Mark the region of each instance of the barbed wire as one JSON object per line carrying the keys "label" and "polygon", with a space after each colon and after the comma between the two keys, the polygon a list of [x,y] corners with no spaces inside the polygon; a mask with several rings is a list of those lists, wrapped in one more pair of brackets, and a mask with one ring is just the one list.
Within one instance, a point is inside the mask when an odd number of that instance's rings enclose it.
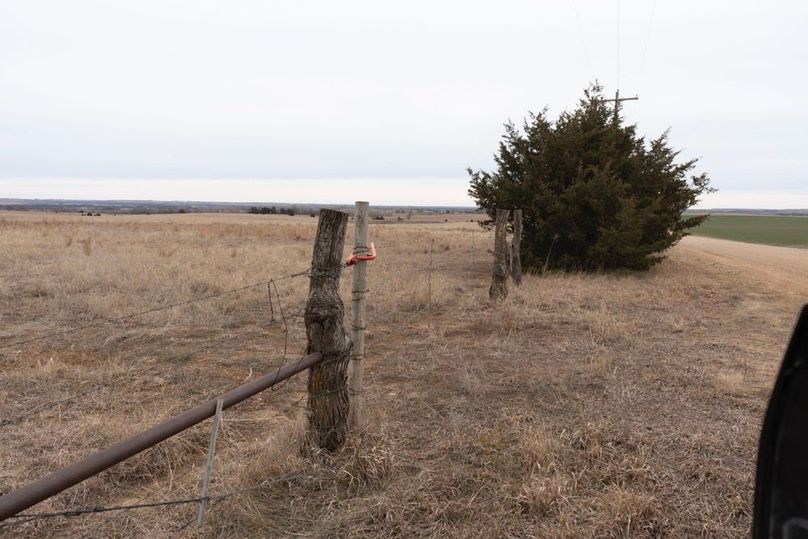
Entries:
{"label": "barbed wire", "polygon": [[[100,505],[55,511],[32,512],[20,513],[7,517],[7,522],[0,523],[0,529],[21,525],[29,522],[54,518],[70,518],[103,513],[162,507],[167,507],[197,503],[204,501],[210,503],[219,501],[265,488],[288,479],[292,475],[288,473],[275,478],[267,479],[256,484],[215,495],[190,497],[168,500],[120,505],[104,506]],[[279,452],[286,452],[294,445],[302,441],[297,437],[293,437],[278,449]],[[319,436],[327,436],[343,430],[340,426],[333,426],[323,433],[318,433]],[[182,531],[197,520],[195,516],[194,518],[180,527],[177,533]],[[302,396],[289,406],[286,411],[297,406],[302,399]]]}
{"label": "barbed wire", "polygon": [[[284,352],[282,358],[282,362],[286,360],[287,353],[288,331],[288,320],[303,317],[304,308],[278,319],[272,320],[257,327],[233,334],[209,339],[202,345],[190,350],[159,359],[163,362],[170,362],[182,358],[193,355],[226,341],[235,339],[251,333],[257,330],[266,330],[272,327],[283,323],[285,327],[285,335]],[[11,418],[0,420],[0,428],[15,424],[43,411],[49,410],[76,400],[80,398],[96,392],[107,386],[99,384],[68,397],[39,404],[29,410]],[[269,388],[274,392],[274,388]],[[287,382],[284,381],[281,386]]]}
{"label": "barbed wire", "polygon": [[202,296],[159,306],[121,316],[90,323],[80,326],[52,332],[34,337],[0,345],[0,350],[13,348],[48,339],[89,329],[119,322],[154,313],[168,310],[187,305],[209,300],[255,288],[266,286],[271,282],[291,279],[312,274],[312,268],[302,271],[271,279]]}
{"label": "barbed wire", "polygon": [[[96,385],[92,387],[68,397],[39,404],[27,411],[12,418],[0,420],[0,428],[15,424],[43,411],[49,410],[68,403],[98,391],[108,386]],[[204,344],[189,351],[186,351],[159,359],[164,362],[170,362],[188,356],[192,356],[217,344],[230,340],[238,338],[256,331],[256,327],[233,334],[210,339]],[[289,332],[288,321],[292,319],[306,318],[305,307],[288,314],[284,313],[281,319],[272,320],[259,326],[258,330],[265,330],[280,324],[284,324],[284,349],[279,370],[283,367],[288,353],[288,338]],[[288,383],[288,379],[277,385],[268,389],[273,392],[277,391]]]}
{"label": "barbed wire", "polygon": [[[285,480],[288,474],[279,477],[266,480],[251,486],[216,495],[191,497],[153,502],[146,502],[124,505],[102,506],[82,507],[68,510],[25,513],[19,513],[6,518],[15,520],[0,524],[0,529],[23,524],[33,521],[61,517],[70,518],[93,514],[120,511],[127,511],[139,509],[185,505],[205,501],[209,503],[218,501],[260,489],[281,481]],[[284,452],[300,440],[292,438],[290,442],[281,447],[279,451]],[[303,397],[301,397],[288,406],[286,411],[298,406]],[[196,517],[182,526],[177,531],[182,531],[195,521]],[[332,428],[324,434],[329,435],[338,429]]]}
{"label": "barbed wire", "polygon": [[10,425],[15,424],[28,418],[42,411],[54,408],[70,402],[98,391],[105,386],[100,385],[96,385],[92,387],[68,397],[58,400],[40,404],[25,412],[12,418],[7,418],[0,420],[0,427],[4,427]]}
{"label": "barbed wire", "polygon": [[338,278],[349,265],[343,262],[338,267],[331,269],[318,269],[310,268],[287,275],[266,280],[198,297],[159,306],[144,310],[75,327],[48,333],[34,337],[0,345],[0,350],[5,350],[56,337],[123,321],[142,316],[176,308],[182,306],[201,302],[259,287],[275,287],[276,297],[280,300],[277,290],[277,281],[287,280],[303,276],[316,277],[324,276]]}
{"label": "barbed wire", "polygon": [[269,485],[272,481],[265,481],[251,486],[221,494],[205,497],[195,497],[154,502],[149,502],[126,505],[108,506],[96,506],[59,511],[28,513],[20,513],[6,518],[9,519],[22,519],[0,525],[0,528],[37,520],[59,517],[70,518],[90,514],[95,514],[108,512],[160,507],[198,503],[204,500],[211,502],[217,501],[259,489]]}
{"label": "barbed wire", "polygon": [[[278,304],[281,318],[284,324],[284,347],[283,358],[285,359],[287,354],[288,346],[289,329],[286,317],[284,313],[283,303],[280,296],[275,280],[270,280],[267,286],[268,286],[270,301],[270,305],[272,308],[272,290],[274,287],[275,294]],[[274,317],[274,313],[272,313],[273,319]]]}
{"label": "barbed wire", "polygon": [[[284,310],[276,280],[274,278],[266,283],[270,291],[274,288],[274,293],[280,308],[280,318],[275,319],[271,292],[270,300],[271,318],[269,322],[233,334],[209,338],[201,346],[159,359],[163,362],[171,362],[183,358],[193,356],[220,343],[243,337],[256,331],[265,331],[277,325],[284,324],[284,343],[282,363],[286,360],[288,350],[289,328],[288,323],[290,319],[301,317],[305,308],[287,314]],[[59,407],[100,390],[106,386],[96,385],[67,397],[39,404],[28,410],[14,417],[0,420],[0,428],[15,424],[41,412]],[[133,355],[130,359],[134,359],[138,356]],[[248,289],[243,287],[239,290]]]}
{"label": "barbed wire", "polygon": [[[307,318],[311,307],[316,307],[318,304],[307,302],[305,308],[286,314],[277,282],[306,275],[310,277],[338,277],[348,265],[342,264],[339,268],[315,270],[311,268],[300,272],[195,298],[156,307],[142,311],[77,327],[41,335],[0,346],[0,350],[27,345],[31,343],[110,324],[149,314],[211,299],[263,286],[267,287],[270,305],[270,321],[256,328],[263,331],[275,325],[284,324],[284,344],[283,355],[277,369],[278,374],[287,365],[286,360],[288,351],[289,329],[289,320],[300,317]],[[12,522],[0,524],[0,528],[37,520],[59,517],[73,517],[81,515],[198,503],[205,501],[210,502],[224,499],[266,486],[270,481],[265,481],[256,485],[213,496],[184,498],[180,499],[111,506],[97,506],[58,511],[31,513],[21,513],[11,516]],[[41,404],[13,418],[0,421],[0,427],[21,421],[40,412],[71,402],[99,390],[105,386],[97,385],[69,397]],[[237,338],[256,331],[254,326],[247,330],[230,335],[210,339],[201,346],[169,357],[165,361],[194,355],[220,342]],[[285,386],[289,378],[279,384],[268,388],[273,394]],[[318,433],[319,436],[329,436],[337,431],[337,427],[330,427],[327,431]],[[273,297],[273,289],[279,310],[280,318],[275,318]],[[288,408],[298,407],[305,394]],[[298,366],[305,358],[302,354],[297,361]],[[183,525],[180,531],[191,524]]]}
{"label": "barbed wire", "polygon": [[[192,349],[166,357],[159,359],[163,362],[169,362],[178,360],[187,356],[192,356],[202,351],[210,348],[217,344],[242,337],[251,333],[258,331],[265,331],[286,321],[280,318],[279,320],[271,320],[256,327],[251,327],[246,330],[223,336],[220,336],[208,339],[205,343]],[[288,318],[299,317],[301,313],[296,313]]]}

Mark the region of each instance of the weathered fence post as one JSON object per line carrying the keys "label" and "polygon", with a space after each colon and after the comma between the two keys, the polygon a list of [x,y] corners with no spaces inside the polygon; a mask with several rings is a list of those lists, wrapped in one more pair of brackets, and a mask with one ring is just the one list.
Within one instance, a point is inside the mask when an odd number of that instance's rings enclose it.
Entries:
{"label": "weathered fence post", "polygon": [[[367,264],[363,261],[353,266],[352,310],[353,349],[350,362],[349,387],[350,406],[349,411],[349,424],[352,429],[362,422],[363,392],[363,368],[362,361],[364,357],[364,335],[366,327]],[[369,202],[357,201],[355,207],[354,253],[367,254],[368,250],[368,218]]]}
{"label": "weathered fence post", "polygon": [[323,361],[310,369],[308,383],[308,414],[309,432],[316,446],[328,450],[334,450],[340,447],[346,439],[349,402],[347,387],[347,369],[352,343],[343,326],[344,307],[339,294],[339,280],[342,269],[341,260],[348,219],[347,213],[323,208],[320,212],[311,266],[309,295],[305,310],[305,323],[308,342],[307,354],[319,352],[323,357]]}
{"label": "weathered fence post", "polygon": [[520,250],[522,235],[522,209],[515,209],[513,215],[513,236],[511,246],[511,275],[514,282],[518,287],[522,281],[522,276]]}
{"label": "weathered fence post", "polygon": [[489,291],[489,297],[492,299],[503,299],[507,297],[508,293],[508,274],[509,256],[507,238],[507,222],[510,211],[506,210],[496,209],[495,232],[494,266],[493,270],[492,281]]}

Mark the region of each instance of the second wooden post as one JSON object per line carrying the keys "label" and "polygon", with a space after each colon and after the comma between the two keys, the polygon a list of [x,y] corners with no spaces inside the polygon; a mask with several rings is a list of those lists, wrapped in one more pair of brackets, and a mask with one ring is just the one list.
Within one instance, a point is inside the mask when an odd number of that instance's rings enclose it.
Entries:
{"label": "second wooden post", "polygon": [[[363,394],[363,380],[364,336],[366,325],[367,266],[367,262],[360,262],[353,267],[352,310],[353,350],[350,362],[349,385],[350,408],[349,419],[349,425],[353,428],[359,426],[362,420]],[[368,216],[369,202],[357,201],[355,207],[355,217],[354,252],[361,255],[367,254],[369,249],[368,236]]]}
{"label": "second wooden post", "polygon": [[510,255],[507,240],[507,225],[508,217],[510,212],[507,210],[496,209],[495,232],[494,265],[491,285],[489,289],[489,297],[492,299],[505,299],[508,295],[508,272]]}
{"label": "second wooden post", "polygon": [[339,281],[342,268],[341,264],[348,219],[347,213],[323,208],[320,213],[311,266],[309,295],[305,310],[305,323],[308,342],[307,353],[321,352],[324,360],[310,369],[308,383],[308,422],[309,434],[317,446],[330,451],[338,449],[346,440],[349,399],[347,387],[347,369],[353,343],[343,328],[344,307],[339,294]]}

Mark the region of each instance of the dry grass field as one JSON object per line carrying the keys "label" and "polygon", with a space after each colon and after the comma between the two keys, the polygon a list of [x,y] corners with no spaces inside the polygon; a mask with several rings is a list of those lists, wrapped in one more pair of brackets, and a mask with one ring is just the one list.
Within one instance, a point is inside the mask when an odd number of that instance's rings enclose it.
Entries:
{"label": "dry grass field", "polygon": [[[331,455],[303,449],[305,375],[225,412],[211,487],[212,494],[252,489],[211,504],[204,528],[184,527],[196,515],[196,504],[23,522],[0,527],[1,535],[32,537],[418,537],[746,537],[749,533],[757,435],[771,384],[801,303],[808,297],[808,272],[775,280],[760,272],[769,255],[744,263],[743,243],[728,247],[714,240],[687,238],[662,264],[643,274],[530,276],[502,303],[488,302],[492,238],[466,219],[372,223],[370,232],[381,257],[370,267],[366,374],[368,422],[341,452]],[[276,282],[288,323],[288,347],[283,324],[267,325],[271,316],[266,285],[114,322],[105,321],[153,307],[216,294],[303,270],[309,263],[316,219],[307,217],[235,215],[81,216],[0,212],[0,492],[5,492],[301,355],[306,340],[300,313],[308,290],[305,277]],[[46,511],[198,496],[211,424],[207,422],[32,509]],[[22,344],[18,342],[80,326],[88,328]],[[344,300],[349,298],[349,269],[342,283]]]}

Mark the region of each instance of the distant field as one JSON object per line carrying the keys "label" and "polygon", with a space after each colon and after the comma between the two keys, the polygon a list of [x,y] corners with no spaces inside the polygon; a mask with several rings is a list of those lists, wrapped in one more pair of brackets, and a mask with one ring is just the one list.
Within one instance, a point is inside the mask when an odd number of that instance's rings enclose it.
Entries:
{"label": "distant field", "polygon": [[808,217],[794,216],[727,215],[711,215],[702,225],[691,232],[695,235],[746,242],[785,246],[793,246],[808,247]]}

